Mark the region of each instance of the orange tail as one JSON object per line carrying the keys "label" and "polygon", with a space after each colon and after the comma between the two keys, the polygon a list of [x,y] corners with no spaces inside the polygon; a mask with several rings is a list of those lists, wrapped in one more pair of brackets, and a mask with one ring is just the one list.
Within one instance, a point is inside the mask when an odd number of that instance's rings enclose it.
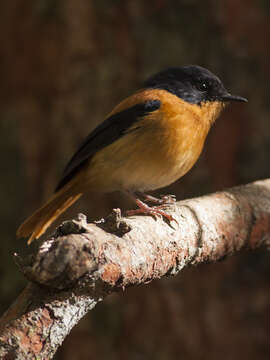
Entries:
{"label": "orange tail", "polygon": [[77,192],[75,194],[73,188],[67,185],[65,186],[50,198],[50,200],[43,206],[21,224],[16,233],[17,237],[26,237],[31,235],[28,241],[28,245],[35,239],[40,237],[53,222],[67,209],[76,201],[79,199],[82,194]]}

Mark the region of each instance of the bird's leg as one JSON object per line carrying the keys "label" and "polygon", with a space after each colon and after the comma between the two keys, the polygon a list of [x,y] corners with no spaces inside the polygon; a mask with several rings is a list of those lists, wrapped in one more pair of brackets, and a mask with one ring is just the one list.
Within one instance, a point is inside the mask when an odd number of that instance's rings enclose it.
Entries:
{"label": "bird's leg", "polygon": [[164,205],[171,204],[175,203],[176,201],[175,195],[164,195],[159,198],[153,196],[142,192],[136,192],[136,196],[137,195],[144,198],[146,202],[150,202],[156,204]]}
{"label": "bird's leg", "polygon": [[[128,216],[132,215],[143,214],[149,214],[155,216],[162,216],[166,218],[167,220],[171,221],[175,221],[177,222],[172,216],[168,214],[164,211],[161,209],[166,206],[165,205],[164,203],[158,206],[155,206],[151,207],[146,204],[136,196],[138,194],[128,191],[126,192],[129,196],[136,204],[139,208],[134,210],[128,210],[127,213]],[[157,200],[161,200],[162,199],[157,199],[153,197],[153,198]]]}

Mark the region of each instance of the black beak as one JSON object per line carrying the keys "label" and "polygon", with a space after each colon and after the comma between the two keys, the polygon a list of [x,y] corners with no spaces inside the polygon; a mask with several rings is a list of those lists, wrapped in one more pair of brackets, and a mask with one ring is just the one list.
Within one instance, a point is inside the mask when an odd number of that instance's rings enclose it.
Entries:
{"label": "black beak", "polygon": [[246,98],[239,96],[232,95],[228,93],[225,94],[220,97],[221,100],[226,102],[227,101],[233,101],[244,102],[248,102],[248,100]]}

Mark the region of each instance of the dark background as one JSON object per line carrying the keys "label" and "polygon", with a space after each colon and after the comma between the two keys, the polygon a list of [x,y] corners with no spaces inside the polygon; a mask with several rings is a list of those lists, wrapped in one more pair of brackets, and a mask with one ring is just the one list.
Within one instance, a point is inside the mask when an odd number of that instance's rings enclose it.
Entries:
{"label": "dark background", "polygon": [[[165,67],[191,63],[203,65],[218,74],[231,92],[249,98],[249,104],[230,104],[212,130],[200,160],[188,175],[162,192],[176,194],[178,199],[195,196],[269,176],[270,128],[269,120],[270,56],[270,4],[268,0],[206,0],[202,1],[126,0],[15,0],[0,2],[0,160],[1,172],[0,209],[1,228],[0,261],[0,309],[2,313],[24,287],[24,280],[12,260],[12,253],[26,251],[25,241],[15,239],[15,231],[20,222],[50,196],[67,161],[80,142],[111,110],[114,105],[133,92],[146,77]],[[219,263],[186,270],[177,277],[154,282],[146,286],[126,290],[123,294],[113,295],[83,319],[66,340],[57,355],[56,359],[153,359],[157,360],[178,359],[269,359],[270,311],[270,255],[264,250],[238,255]],[[131,207],[123,195],[113,194],[104,196],[91,193],[61,219],[68,219],[80,211],[87,213],[89,220],[107,215],[113,207]]]}

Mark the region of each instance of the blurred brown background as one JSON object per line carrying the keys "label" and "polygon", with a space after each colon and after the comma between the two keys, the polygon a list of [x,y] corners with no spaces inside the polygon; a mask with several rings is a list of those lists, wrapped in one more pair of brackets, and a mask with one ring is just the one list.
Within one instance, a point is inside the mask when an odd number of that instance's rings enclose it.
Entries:
{"label": "blurred brown background", "polygon": [[[20,222],[45,200],[52,192],[67,160],[83,138],[100,122],[116,103],[134,91],[147,76],[165,67],[190,63],[203,65],[219,75],[229,90],[250,100],[248,104],[231,104],[212,130],[200,160],[190,173],[162,193],[175,193],[178,199],[199,195],[219,189],[269,176],[270,128],[270,4],[268,0],[207,0],[203,1],[187,0],[121,0],[14,0],[0,2],[0,162],[1,166],[0,215],[1,222],[0,283],[0,309],[2,313],[24,286],[24,280],[13,263],[12,252],[27,251],[25,242],[15,239],[15,231]],[[155,359],[159,360],[176,359],[269,359],[270,347],[270,257],[265,250],[235,256],[219,263],[187,270],[175,278],[160,280],[143,287],[128,289],[122,294],[112,296],[94,310],[74,329],[57,355],[56,359],[129,359],[133,360]],[[90,220],[107,215],[113,207],[130,207],[124,197],[116,193],[106,196],[90,194],[62,218],[68,219],[79,211],[87,213]]]}

